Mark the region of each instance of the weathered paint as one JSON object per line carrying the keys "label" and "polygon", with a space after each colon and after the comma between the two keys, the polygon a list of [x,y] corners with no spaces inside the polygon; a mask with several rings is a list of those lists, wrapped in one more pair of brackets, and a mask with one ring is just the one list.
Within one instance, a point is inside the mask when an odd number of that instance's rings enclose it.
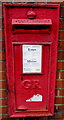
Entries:
{"label": "weathered paint", "polygon": [[[59,17],[59,5],[54,5],[48,4],[48,5],[26,4],[4,4],[4,27],[6,50],[6,58],[7,72],[8,92],[8,104],[9,108],[8,108],[10,116],[11,117],[22,117],[33,116],[31,117],[38,116],[52,116],[54,113],[54,101],[55,89],[56,69],[57,51],[58,41],[58,37]],[[22,46],[24,45],[41,45],[42,47],[42,66],[41,73],[23,73],[23,51]],[[31,97],[37,97],[38,100],[38,94],[41,98],[41,100],[35,102],[36,98],[35,99],[34,101],[28,102],[26,100],[34,99]],[[31,14],[29,11],[31,10]],[[20,19],[20,24],[19,22]]]}

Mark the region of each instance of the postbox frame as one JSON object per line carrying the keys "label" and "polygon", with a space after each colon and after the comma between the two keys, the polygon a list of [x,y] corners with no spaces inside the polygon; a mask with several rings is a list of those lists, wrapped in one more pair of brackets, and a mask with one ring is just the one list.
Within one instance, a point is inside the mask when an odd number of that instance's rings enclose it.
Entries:
{"label": "postbox frame", "polygon": [[[53,79],[55,80],[53,81],[52,80],[51,78],[50,80],[51,75],[50,77],[50,73],[49,72],[49,77],[48,79],[50,79],[48,87],[49,88],[48,91],[48,96],[49,96],[48,100],[49,98],[48,103],[48,110],[44,111],[35,110],[31,111],[33,110],[24,111],[20,112],[22,111],[17,111],[16,109],[15,96],[16,92],[15,94],[15,88],[14,73],[14,68],[12,65],[13,72],[12,70],[12,74],[10,74],[11,71],[9,67],[9,63],[12,64],[14,64],[14,62],[13,60],[11,63],[12,57],[10,61],[9,58],[7,54],[8,54],[8,50],[10,46],[10,44],[8,47],[7,36],[7,25],[6,21],[7,19],[6,17],[7,7],[13,7],[11,6],[19,7],[17,6],[23,7],[21,6],[26,7],[42,7],[40,8],[45,7],[43,8],[47,7],[47,8],[51,7],[54,8],[52,9],[57,8],[58,12],[58,17],[57,19],[59,23],[59,17],[60,5],[56,4],[45,4],[47,5],[43,4],[44,5],[36,4],[13,4],[9,3],[8,5],[8,3],[4,4],[6,3],[3,4],[4,10],[4,32],[5,36],[6,52],[6,62],[7,72],[7,76],[8,82],[7,80],[8,88],[8,107],[9,105],[8,110],[11,118],[12,117],[32,117],[36,116],[34,117],[47,116],[52,116],[54,113],[54,100],[55,92],[54,94],[55,88],[55,84],[56,72],[56,67],[57,63],[58,62],[54,61],[55,66],[54,69],[55,69],[54,73],[55,75]],[[12,53],[13,55],[13,45],[20,44],[24,44],[24,41],[23,43],[21,42],[13,42],[11,43],[12,42],[8,43],[11,44]],[[50,45],[50,51],[51,51],[52,43],[50,42],[42,42],[42,46],[43,45],[45,44],[46,45]],[[57,59],[57,48],[58,44],[56,42],[56,49],[55,47],[56,51],[56,61]],[[37,43],[31,43],[34,44],[41,44],[41,43],[37,42],[39,43],[35,42]],[[50,61],[49,67],[51,68],[51,63]],[[58,32],[57,34],[57,41],[58,39]],[[31,44],[29,41],[27,44]],[[50,57],[52,53],[50,52]],[[14,74],[13,75],[13,76],[10,75]],[[52,86],[52,81],[53,83],[53,84]],[[54,88],[52,88],[53,87],[54,85]],[[52,104],[51,102],[52,99]],[[52,94],[51,92],[52,90]],[[58,27],[59,29],[59,26]],[[50,60],[51,62],[51,59]],[[50,87],[51,85],[51,88]]]}

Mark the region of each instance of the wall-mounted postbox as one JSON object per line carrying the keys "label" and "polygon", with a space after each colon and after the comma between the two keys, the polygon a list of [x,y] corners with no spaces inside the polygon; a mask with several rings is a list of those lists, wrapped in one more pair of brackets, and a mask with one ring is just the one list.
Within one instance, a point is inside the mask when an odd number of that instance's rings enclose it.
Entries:
{"label": "wall-mounted postbox", "polygon": [[58,36],[59,16],[59,6],[57,3],[56,5],[46,4],[42,5],[38,4],[4,4],[4,23],[6,51],[6,57],[7,73],[8,93],[8,104],[9,108],[8,108],[10,116],[10,117],[14,117],[41,116],[52,116],[54,113],[54,97],[55,89],[56,69],[57,52]]}

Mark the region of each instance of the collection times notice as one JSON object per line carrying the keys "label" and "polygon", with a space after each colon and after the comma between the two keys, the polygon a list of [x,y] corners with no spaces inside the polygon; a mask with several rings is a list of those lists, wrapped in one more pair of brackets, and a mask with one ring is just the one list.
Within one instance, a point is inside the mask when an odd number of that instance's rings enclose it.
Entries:
{"label": "collection times notice", "polygon": [[42,45],[24,45],[22,46],[23,52],[23,73],[40,73],[43,71],[41,71],[42,57]]}

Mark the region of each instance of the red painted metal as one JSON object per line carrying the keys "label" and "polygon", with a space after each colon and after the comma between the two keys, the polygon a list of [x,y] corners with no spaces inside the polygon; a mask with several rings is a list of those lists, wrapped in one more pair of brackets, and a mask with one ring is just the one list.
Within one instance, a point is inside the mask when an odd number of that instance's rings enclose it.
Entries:
{"label": "red painted metal", "polygon": [[[58,42],[58,38],[59,18],[59,11],[60,7],[58,4],[54,5],[48,4],[44,5],[36,4],[5,4],[3,5],[4,9],[4,31],[5,35],[6,53],[6,58],[7,72],[8,92],[8,109],[10,117],[24,117],[33,116],[31,117],[38,116],[36,117],[45,116],[52,116],[54,113],[54,104],[55,88],[56,70],[57,50]],[[29,45],[33,47],[33,45],[37,47],[38,45],[41,49],[41,59],[39,62],[41,61],[41,70],[40,72],[36,72],[24,73],[23,70],[24,51],[24,47],[28,45],[29,47]],[[36,101],[36,95],[38,99]],[[32,96],[33,98],[34,96],[35,100],[33,100]],[[30,102],[28,101],[29,99],[30,101]],[[40,101],[39,99],[40,96]]]}
{"label": "red painted metal", "polygon": [[[19,33],[48,33],[48,35],[51,31],[52,22],[51,19],[32,19],[34,20],[30,19],[12,19],[13,31],[13,33],[16,33],[14,34]],[[24,25],[24,27],[23,27],[19,25]],[[18,29],[15,29],[15,27],[18,27]],[[25,26],[27,25],[32,25],[30,26]],[[30,29],[25,29],[28,28]],[[32,26],[33,25],[35,26]],[[39,25],[41,26],[38,26]],[[20,28],[21,28],[21,29],[20,30]],[[32,28],[32,29],[31,30],[31,28]]]}
{"label": "red painted metal", "polygon": [[27,17],[30,19],[34,19],[36,17],[36,13],[32,10],[32,7],[31,10],[27,12]]}
{"label": "red painted metal", "polygon": [[12,25],[52,25],[52,23],[51,19],[32,19],[34,20],[30,19],[12,19]]}

